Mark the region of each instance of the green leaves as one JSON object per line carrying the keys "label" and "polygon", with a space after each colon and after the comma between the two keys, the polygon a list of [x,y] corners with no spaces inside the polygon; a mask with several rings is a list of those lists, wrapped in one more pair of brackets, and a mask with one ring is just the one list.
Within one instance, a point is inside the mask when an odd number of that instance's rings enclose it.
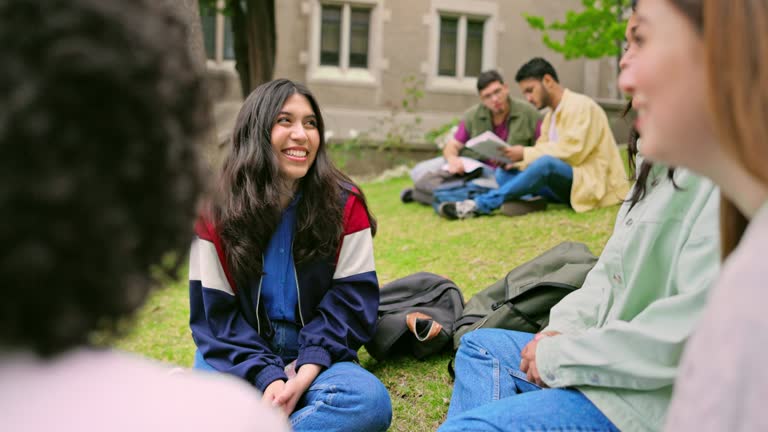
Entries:
{"label": "green leaves", "polygon": [[536,16],[532,16],[527,14],[523,14],[524,17],[530,26],[535,29],[540,30],[546,30],[546,25],[543,17]]}
{"label": "green leaves", "polygon": [[[547,24],[543,17],[523,14],[530,27],[543,32],[542,39],[545,45],[551,49],[564,55],[565,59],[571,59],[584,57],[595,59],[607,56],[617,56],[620,52],[620,42],[623,40],[626,22],[622,17],[629,4],[629,0],[582,0],[583,11],[567,11],[564,20]],[[553,32],[564,32],[562,39],[552,36]]]}

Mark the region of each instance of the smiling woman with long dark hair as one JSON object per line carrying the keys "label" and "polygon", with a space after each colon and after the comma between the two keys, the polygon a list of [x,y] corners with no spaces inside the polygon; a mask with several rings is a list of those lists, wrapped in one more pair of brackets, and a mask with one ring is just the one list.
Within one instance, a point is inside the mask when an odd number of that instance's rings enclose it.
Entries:
{"label": "smiling woman with long dark hair", "polygon": [[[633,141],[633,152],[640,170],[631,194],[617,214],[614,231],[580,289],[567,296],[551,310],[548,326],[537,334],[497,329],[479,329],[463,336],[455,360],[455,384],[447,419],[438,431],[551,431],[574,430],[607,431],[655,431],[661,429],[670,399],[681,351],[704,306],[710,285],[717,275],[719,258],[717,237],[718,192],[713,183],[682,168],[671,170],[662,164],[645,159],[639,142]],[[631,95],[636,92],[635,63],[644,40],[637,35],[639,19],[633,14],[626,27],[627,48],[620,62],[622,90]]]}
{"label": "smiling woman with long dark hair", "polygon": [[376,226],[360,189],[332,164],[326,151],[323,120],[317,101],[306,87],[288,80],[280,79],[261,85],[247,98],[237,118],[230,152],[225,160],[217,194],[203,218],[198,222],[190,259],[191,326],[197,349],[194,367],[224,372],[241,377],[264,393],[263,399],[289,415],[294,430],[386,430],[391,420],[391,405],[387,391],[378,379],[357,364],[357,350],[372,337],[377,313],[379,296],[372,241]]}
{"label": "smiling woman with long dark hair", "polygon": [[638,53],[636,76],[644,150],[656,160],[689,168],[710,178],[721,187],[723,198],[720,210],[720,230],[723,260],[722,272],[709,297],[706,309],[683,355],[666,426],[669,431],[768,431],[768,415],[764,407],[768,382],[765,363],[768,358],[768,320],[764,309],[767,300],[765,263],[768,250],[768,76],[768,0],[641,0],[638,11],[642,24],[639,31],[647,42]]}

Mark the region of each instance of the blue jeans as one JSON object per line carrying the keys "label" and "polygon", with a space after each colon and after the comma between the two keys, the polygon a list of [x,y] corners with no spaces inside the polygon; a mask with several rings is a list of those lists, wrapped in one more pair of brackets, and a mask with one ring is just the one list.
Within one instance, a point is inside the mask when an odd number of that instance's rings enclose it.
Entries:
{"label": "blue jeans", "polygon": [[455,361],[456,380],[446,422],[439,428],[438,432],[461,431],[551,431],[619,431],[580,391],[572,389],[543,389],[527,380],[525,374],[519,370],[522,349],[533,339],[534,334],[498,329],[479,329],[463,335]]}
{"label": "blue jeans", "polygon": [[[294,411],[289,418],[293,431],[386,431],[390,425],[392,414],[391,402],[387,389],[375,376],[354,362],[337,362],[319,374],[307,391],[299,400]],[[298,328],[292,324],[274,321],[275,335],[271,342],[274,353],[280,355],[286,364],[294,360],[298,354]],[[194,369],[216,371],[213,367],[204,360],[200,352],[196,351],[194,363]]]}
{"label": "blue jeans", "polygon": [[479,213],[488,214],[500,207],[506,201],[520,198],[532,194],[537,194],[555,202],[570,203],[570,196],[573,179],[573,170],[571,166],[561,160],[551,156],[542,156],[529,165],[524,171],[512,170],[508,171],[501,169],[496,169],[496,178],[499,188],[478,196],[474,198]]}

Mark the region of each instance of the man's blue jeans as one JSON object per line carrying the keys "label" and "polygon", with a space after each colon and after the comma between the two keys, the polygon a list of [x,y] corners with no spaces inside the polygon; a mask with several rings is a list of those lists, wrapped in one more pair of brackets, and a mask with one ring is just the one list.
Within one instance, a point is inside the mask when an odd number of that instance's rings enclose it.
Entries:
{"label": "man's blue jeans", "polygon": [[[354,362],[338,362],[322,372],[313,382],[307,391],[300,399],[290,418],[291,428],[296,431],[386,431],[390,425],[392,414],[391,402],[387,389],[375,376]],[[271,343],[274,352],[282,357],[286,364],[294,360],[298,353],[298,328],[292,324],[273,322],[275,335]],[[194,363],[194,369],[216,371],[213,367],[204,360],[200,352],[196,351]]]}
{"label": "man's blue jeans", "polygon": [[551,201],[570,204],[570,196],[573,179],[573,170],[571,166],[561,160],[551,156],[543,156],[533,162],[524,170],[512,170],[496,169],[496,178],[499,188],[478,196],[474,198],[479,213],[488,214],[500,207],[506,201],[520,198],[532,194],[541,195]]}
{"label": "man's blue jeans", "polygon": [[519,370],[522,349],[533,339],[534,334],[498,329],[479,329],[463,335],[455,361],[456,380],[446,422],[439,428],[438,432],[463,431],[566,431],[577,430],[600,431],[619,431],[580,391],[572,389],[543,389],[527,380],[525,373]]}

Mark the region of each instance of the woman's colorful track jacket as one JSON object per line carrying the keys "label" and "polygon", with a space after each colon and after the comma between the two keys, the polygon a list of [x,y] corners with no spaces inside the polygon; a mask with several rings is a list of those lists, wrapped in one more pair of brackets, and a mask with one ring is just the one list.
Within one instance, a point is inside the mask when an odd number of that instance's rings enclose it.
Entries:
{"label": "woman's colorful track jacket", "polygon": [[[333,362],[357,360],[357,349],[372,338],[379,302],[379,287],[374,264],[372,234],[367,212],[361,200],[352,193],[347,193],[343,219],[343,236],[336,256],[313,260],[295,266],[298,294],[297,315],[301,327],[299,338],[300,347],[296,367],[309,363],[329,367]],[[195,226],[196,236],[191,247],[189,277],[190,303],[190,324],[195,343],[207,362],[218,370],[241,377],[262,391],[274,380],[287,379],[282,359],[271,351],[268,341],[273,334],[264,303],[260,301],[261,277],[245,287],[237,287],[227,267],[226,248],[211,222],[201,218]]]}

